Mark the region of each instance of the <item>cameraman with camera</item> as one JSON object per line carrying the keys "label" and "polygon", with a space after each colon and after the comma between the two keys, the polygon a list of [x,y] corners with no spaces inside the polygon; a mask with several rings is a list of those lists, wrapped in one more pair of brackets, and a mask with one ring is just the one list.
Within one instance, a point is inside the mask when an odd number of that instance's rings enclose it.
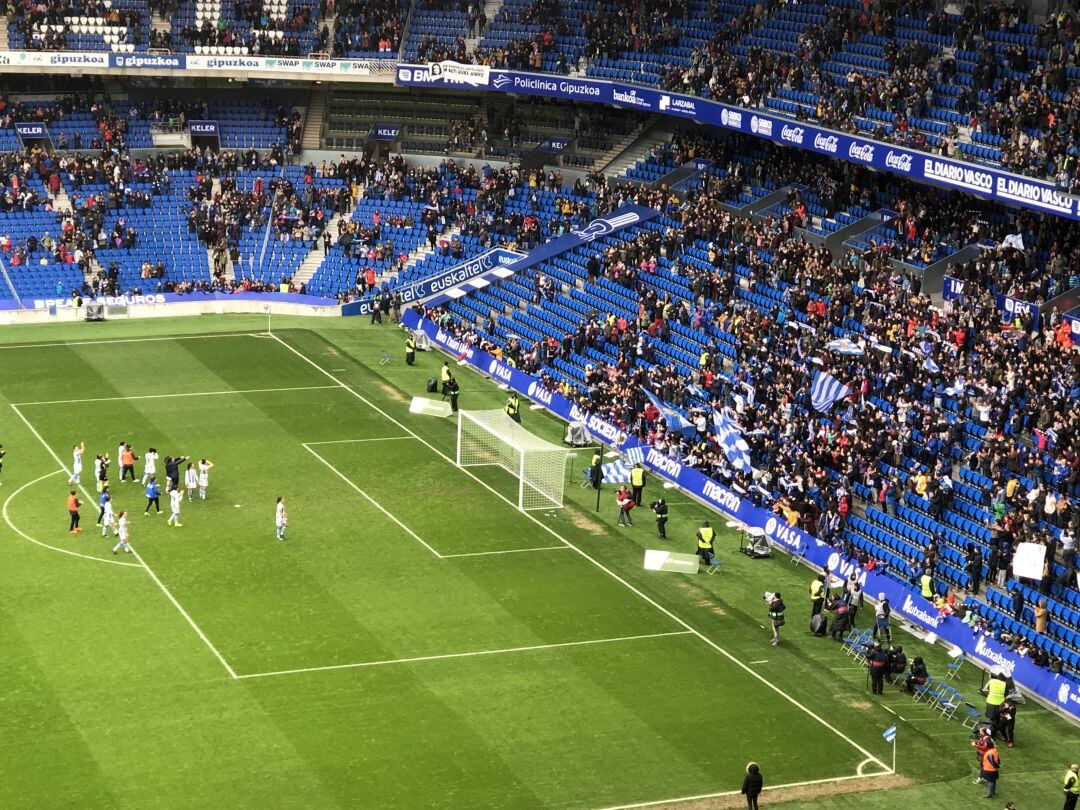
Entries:
{"label": "cameraman with camera", "polygon": [[668,520],[668,507],[664,499],[660,499],[650,504],[650,508],[656,516],[656,523],[659,539],[663,540],[667,540],[666,531],[666,524]]}
{"label": "cameraman with camera", "polygon": [[772,626],[773,633],[772,646],[779,646],[781,641],[779,628],[784,625],[785,621],[784,614],[786,607],[781,597],[780,592],[765,592],[764,596]]}

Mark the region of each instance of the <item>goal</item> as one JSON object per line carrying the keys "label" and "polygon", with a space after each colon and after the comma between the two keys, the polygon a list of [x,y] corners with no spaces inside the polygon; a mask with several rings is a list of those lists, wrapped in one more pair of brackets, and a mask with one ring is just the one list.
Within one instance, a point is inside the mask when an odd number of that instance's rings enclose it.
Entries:
{"label": "goal", "polygon": [[461,467],[482,466],[499,466],[516,477],[518,485],[517,507],[522,511],[563,507],[566,461],[571,451],[539,438],[514,421],[503,410],[459,411],[456,464]]}

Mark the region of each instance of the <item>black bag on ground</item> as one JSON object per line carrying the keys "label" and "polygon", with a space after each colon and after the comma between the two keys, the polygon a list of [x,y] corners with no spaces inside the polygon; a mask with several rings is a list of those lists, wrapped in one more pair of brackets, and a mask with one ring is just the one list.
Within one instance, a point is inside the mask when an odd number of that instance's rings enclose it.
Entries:
{"label": "black bag on ground", "polygon": [[817,614],[811,617],[810,628],[813,635],[821,637],[825,636],[827,631],[827,620],[825,616],[821,614]]}
{"label": "black bag on ground", "polygon": [[438,382],[435,377],[431,377],[427,379],[426,389],[427,393],[436,393],[438,389]]}

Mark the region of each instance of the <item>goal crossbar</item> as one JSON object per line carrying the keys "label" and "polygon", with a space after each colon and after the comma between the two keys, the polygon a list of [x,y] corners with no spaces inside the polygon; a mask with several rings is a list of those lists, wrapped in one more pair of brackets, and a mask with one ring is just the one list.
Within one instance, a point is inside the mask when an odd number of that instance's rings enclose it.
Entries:
{"label": "goal crossbar", "polygon": [[549,442],[533,434],[502,410],[459,411],[456,462],[459,467],[480,466],[499,466],[515,477],[518,485],[517,506],[522,511],[563,507],[566,461],[571,452],[565,448]]}

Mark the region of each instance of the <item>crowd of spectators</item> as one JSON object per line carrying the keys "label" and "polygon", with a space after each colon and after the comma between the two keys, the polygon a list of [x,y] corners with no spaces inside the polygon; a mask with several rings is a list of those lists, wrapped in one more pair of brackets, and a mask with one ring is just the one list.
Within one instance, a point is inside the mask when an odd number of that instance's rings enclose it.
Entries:
{"label": "crowd of spectators", "polygon": [[[663,208],[670,220],[591,256],[586,275],[620,285],[638,301],[636,317],[598,310],[581,319],[575,331],[539,342],[493,339],[495,323],[456,325],[463,338],[505,357],[592,412],[767,506],[871,569],[887,567],[866,546],[856,547],[844,531],[853,509],[854,491],[869,494],[865,505],[895,509],[907,493],[921,498],[932,515],[951,507],[954,477],[962,465],[993,481],[984,506],[992,511],[990,552],[964,548],[972,578],[1011,576],[1011,553],[1019,541],[1046,544],[1049,560],[1064,559],[1068,568],[1057,584],[1072,584],[1073,547],[1080,521],[1075,495],[1080,484],[1080,419],[1074,406],[1080,386],[1080,359],[1055,312],[1037,326],[1024,318],[1003,326],[990,278],[978,278],[979,270],[1023,261],[1008,251],[990,250],[971,267],[973,293],[938,307],[882,253],[871,250],[835,261],[829,251],[804,241],[779,218],[746,219],[730,213],[713,190],[700,191],[681,203],[655,188],[602,188],[595,201],[599,212],[630,202]],[[721,408],[735,420],[750,448],[753,472],[733,469],[713,432],[711,413]],[[676,324],[708,336],[696,367],[689,375],[658,353]],[[814,370],[825,370],[850,386],[852,394],[825,418],[811,409],[808,395]],[[583,383],[551,372],[553,360],[570,360],[589,348],[614,348],[617,359],[585,366]],[[685,435],[667,430],[665,418],[645,398],[643,388],[682,409],[696,429]],[[662,256],[691,293],[684,298],[662,293],[651,282]],[[944,538],[938,536],[896,576],[914,581],[935,562]],[[771,311],[752,304],[738,293],[764,288],[780,294],[778,306]],[[723,157],[726,146],[675,141],[672,150]],[[826,348],[839,328],[852,336],[860,353],[846,354]],[[540,272],[535,277],[536,300],[555,299],[561,292]],[[684,250],[692,245],[708,249],[709,267],[683,260]],[[964,444],[965,422],[984,430],[978,450]],[[923,201],[936,219],[946,217],[940,199]],[[938,594],[943,610],[956,610],[952,591]],[[1046,579],[1031,584],[1047,593],[1054,582],[1048,565]],[[995,281],[1004,288],[1018,282],[1005,273]],[[1043,666],[1054,663],[1041,651],[1032,659]],[[727,359],[720,343],[736,352]]]}
{"label": "crowd of spectators", "polygon": [[336,15],[332,56],[345,57],[361,54],[376,54],[384,58],[390,58],[398,54],[404,23],[401,0],[377,0],[373,3],[362,0],[347,0],[336,7]]}

